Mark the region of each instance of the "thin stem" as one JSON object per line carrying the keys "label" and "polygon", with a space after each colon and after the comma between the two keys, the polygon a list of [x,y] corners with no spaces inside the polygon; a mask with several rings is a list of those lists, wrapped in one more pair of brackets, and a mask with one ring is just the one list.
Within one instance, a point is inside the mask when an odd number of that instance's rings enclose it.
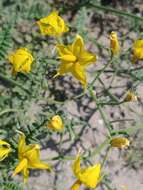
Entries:
{"label": "thin stem", "polygon": [[18,110],[16,109],[6,109],[0,112],[0,116],[2,116],[4,114],[11,112],[18,112]]}
{"label": "thin stem", "polygon": [[2,80],[7,82],[14,86],[18,86],[19,87],[23,90],[27,92],[28,94],[31,93],[28,89],[24,88],[23,85],[18,83],[18,82],[8,78],[8,77],[0,73],[0,79],[2,79]]}
{"label": "thin stem", "polygon": [[94,8],[104,11],[108,11],[116,14],[121,16],[125,16],[139,21],[143,21],[143,17],[136,16],[135,14],[129,13],[128,12],[119,10],[109,7],[96,4],[95,4],[91,2],[91,4],[90,2],[87,6],[90,8]]}
{"label": "thin stem", "polygon": [[104,166],[106,161],[107,161],[111,148],[110,146],[106,152],[105,156],[101,164],[101,170]]}
{"label": "thin stem", "polygon": [[95,102],[97,106],[97,110],[98,109],[103,120],[106,127],[107,127],[109,133],[109,137],[110,135],[112,130],[111,125],[107,120],[100,106],[100,104],[99,104],[97,99],[93,92],[92,88],[90,88],[89,91],[91,95],[91,96]]}

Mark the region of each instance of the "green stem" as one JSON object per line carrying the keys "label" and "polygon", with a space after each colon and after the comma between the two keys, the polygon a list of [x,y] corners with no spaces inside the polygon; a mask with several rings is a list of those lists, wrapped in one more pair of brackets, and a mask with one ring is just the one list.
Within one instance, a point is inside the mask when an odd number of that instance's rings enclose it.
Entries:
{"label": "green stem", "polygon": [[91,2],[91,4],[90,2],[87,6],[91,8],[93,8],[93,7],[100,10],[105,11],[111,12],[121,16],[124,16],[129,17],[136,20],[143,21],[143,17],[140,17],[135,15],[131,13],[127,13],[129,12],[119,10],[109,7],[96,4],[95,4]]}
{"label": "green stem", "polygon": [[[102,149],[106,147],[108,145],[109,145],[110,140],[109,139],[108,137],[104,142],[97,147],[94,151],[90,153],[90,157],[94,157],[99,154],[101,153]],[[86,159],[86,157],[83,158]],[[87,155],[87,157],[88,157],[88,156]]]}
{"label": "green stem", "polygon": [[6,113],[13,112],[18,112],[18,110],[14,109],[6,109],[0,112],[0,116],[1,116]]}
{"label": "green stem", "polygon": [[28,93],[28,94],[31,93],[28,89],[24,88],[23,85],[18,83],[18,82],[8,78],[8,77],[0,73],[0,79],[2,79],[2,80],[7,82],[14,86],[17,86]]}
{"label": "green stem", "polygon": [[111,148],[112,147],[109,147],[102,162],[101,165],[101,169],[104,167],[105,163],[108,158]]}
{"label": "green stem", "polygon": [[91,96],[95,102],[97,106],[97,110],[98,109],[103,120],[106,127],[107,127],[109,134],[109,136],[111,136],[111,132],[112,130],[111,125],[107,120],[100,106],[100,104],[99,104],[97,99],[93,92],[92,88],[90,88],[89,91]]}

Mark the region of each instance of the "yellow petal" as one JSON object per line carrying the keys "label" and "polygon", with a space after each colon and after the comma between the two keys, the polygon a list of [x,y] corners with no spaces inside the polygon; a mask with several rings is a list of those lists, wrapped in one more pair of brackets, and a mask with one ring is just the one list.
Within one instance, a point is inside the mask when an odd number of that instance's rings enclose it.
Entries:
{"label": "yellow petal", "polygon": [[120,50],[120,47],[117,34],[116,32],[111,32],[110,37],[110,47],[113,54],[114,55],[115,55],[119,54]]}
{"label": "yellow petal", "polygon": [[73,55],[69,55],[71,54],[67,55],[64,55],[60,57],[59,57],[62,61],[71,62],[75,62],[76,61],[76,57]]}
{"label": "yellow petal", "polygon": [[0,140],[0,161],[4,160],[12,150],[9,143],[5,142],[7,141]]}
{"label": "yellow petal", "polygon": [[81,184],[81,183],[78,179],[72,186],[70,189],[71,190],[78,190],[80,188]]}
{"label": "yellow petal", "polygon": [[136,40],[133,45],[133,61],[135,62],[139,60],[143,59],[143,40]]}
{"label": "yellow petal", "polygon": [[75,77],[76,79],[80,81],[84,88],[85,88],[87,84],[85,72],[83,65],[82,67],[78,62],[74,64],[73,68],[72,73]]}
{"label": "yellow petal", "polygon": [[77,175],[80,171],[81,170],[80,165],[80,155],[77,155],[72,167],[73,172],[76,177]]}
{"label": "yellow petal", "polygon": [[34,164],[34,162],[28,167],[32,168],[41,169],[46,169],[51,170],[51,166],[49,164],[43,163],[39,161],[40,162],[35,162]]}
{"label": "yellow petal", "polygon": [[0,140],[0,145],[7,145],[5,146],[10,147],[10,144],[3,140]]}
{"label": "yellow petal", "polygon": [[64,73],[72,72],[73,68],[72,70],[73,66],[73,63],[61,63],[60,68],[59,66],[58,74],[61,75],[66,74]]}
{"label": "yellow petal", "polygon": [[18,149],[18,154],[20,158],[22,156],[24,151],[25,151],[26,145],[25,140],[25,136],[22,132],[19,138]]}
{"label": "yellow petal", "polygon": [[26,161],[28,160],[24,158],[21,162],[20,160],[20,162],[17,166],[13,174],[13,176],[14,176],[25,169],[26,168],[27,168],[28,161]]}
{"label": "yellow petal", "polygon": [[24,182],[25,183],[27,183],[29,175],[29,170],[26,168],[23,169]]}
{"label": "yellow petal", "polygon": [[4,160],[8,155],[11,151],[11,148],[0,148],[0,161]]}
{"label": "yellow petal", "polygon": [[98,185],[100,177],[100,175],[101,165],[99,164],[94,165],[96,166],[92,166],[81,170],[81,171],[78,175],[78,179],[84,184],[88,187],[90,188],[94,188]]}
{"label": "yellow petal", "polygon": [[80,64],[84,66],[86,66],[94,62],[96,62],[97,58],[97,56],[91,53],[89,53],[89,52],[84,50],[84,51],[81,52],[79,59]]}
{"label": "yellow petal", "polygon": [[62,44],[58,44],[56,47],[60,56],[69,55],[73,55],[69,48],[67,48],[69,47]]}
{"label": "yellow petal", "polygon": [[79,35],[77,35],[75,40],[72,45],[72,51],[75,56],[80,56],[80,53],[83,51],[84,47],[84,43],[83,38]]}
{"label": "yellow petal", "polygon": [[28,145],[27,147],[27,151],[25,151],[25,154],[24,154],[28,161],[28,168],[33,168],[46,169],[50,169],[50,166],[48,164],[44,163],[43,164],[40,160],[40,148],[38,144],[34,144],[32,145]]}

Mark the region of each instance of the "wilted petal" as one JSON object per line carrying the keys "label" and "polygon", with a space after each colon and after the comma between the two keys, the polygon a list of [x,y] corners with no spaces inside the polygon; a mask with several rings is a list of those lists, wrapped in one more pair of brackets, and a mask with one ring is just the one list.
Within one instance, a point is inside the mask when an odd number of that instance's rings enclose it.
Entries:
{"label": "wilted petal", "polygon": [[112,139],[111,139],[110,143],[112,147],[120,148],[124,148],[128,147],[130,143],[128,139],[124,137],[116,137]]}

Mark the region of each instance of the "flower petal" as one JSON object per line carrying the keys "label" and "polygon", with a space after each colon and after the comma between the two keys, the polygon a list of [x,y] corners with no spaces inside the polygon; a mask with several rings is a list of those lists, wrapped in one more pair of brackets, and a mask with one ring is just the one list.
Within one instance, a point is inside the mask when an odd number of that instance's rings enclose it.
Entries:
{"label": "flower petal", "polygon": [[39,161],[40,162],[34,162],[36,163],[33,162],[30,166],[30,168],[45,169],[51,170],[51,166],[49,164],[43,163]]}
{"label": "flower petal", "polygon": [[119,54],[120,50],[120,47],[117,34],[116,32],[112,31],[110,35],[110,47],[113,55],[115,55]]}
{"label": "flower petal", "polygon": [[21,157],[21,153],[22,155],[25,150],[26,146],[25,140],[25,136],[22,132],[19,138],[18,149],[18,153],[19,157]]}
{"label": "flower petal", "polygon": [[29,175],[29,171],[28,168],[24,168],[23,170],[24,182],[25,183],[27,183]]}
{"label": "flower petal", "polygon": [[8,155],[11,151],[12,150],[9,143],[5,142],[7,141],[0,140],[0,161],[4,160]]}
{"label": "flower petal", "polygon": [[58,44],[56,47],[60,56],[67,55],[73,55],[68,46],[66,46],[62,44]]}
{"label": "flower petal", "polygon": [[81,183],[78,179],[72,186],[70,189],[71,190],[78,190],[80,188],[81,184]]}
{"label": "flower petal", "polygon": [[26,160],[25,158],[21,161],[20,162],[15,169],[13,175],[14,176],[26,168],[27,168],[27,164],[28,164],[27,158]]}
{"label": "flower petal", "polygon": [[73,68],[72,73],[75,77],[76,79],[80,81],[83,86],[86,87],[87,83],[86,78],[84,67],[82,66],[81,66],[78,62],[74,64]]}
{"label": "flower petal", "polygon": [[94,165],[96,166],[92,166],[81,170],[81,171],[78,175],[78,179],[84,184],[88,187],[91,188],[95,188],[97,185],[100,179],[100,175],[101,165],[99,164]]}
{"label": "flower petal", "polygon": [[97,56],[89,52],[84,50],[84,51],[81,52],[79,60],[80,64],[84,66],[87,66],[91,63],[95,62],[97,60]]}
{"label": "flower petal", "polygon": [[59,57],[62,61],[71,62],[75,62],[76,61],[76,57],[73,55],[64,55],[60,57]]}
{"label": "flower petal", "polygon": [[72,169],[75,176],[77,176],[77,175],[80,171],[81,170],[80,165],[80,157],[79,153],[76,157],[76,158],[72,166]]}
{"label": "flower petal", "polygon": [[64,75],[65,73],[72,72],[73,64],[74,63],[61,63],[60,68],[59,66],[58,74],[60,75]]}
{"label": "flower petal", "polygon": [[83,38],[79,35],[77,35],[75,40],[72,45],[72,51],[74,55],[78,57],[79,55],[80,57],[80,53],[83,51],[84,47],[84,43]]}

